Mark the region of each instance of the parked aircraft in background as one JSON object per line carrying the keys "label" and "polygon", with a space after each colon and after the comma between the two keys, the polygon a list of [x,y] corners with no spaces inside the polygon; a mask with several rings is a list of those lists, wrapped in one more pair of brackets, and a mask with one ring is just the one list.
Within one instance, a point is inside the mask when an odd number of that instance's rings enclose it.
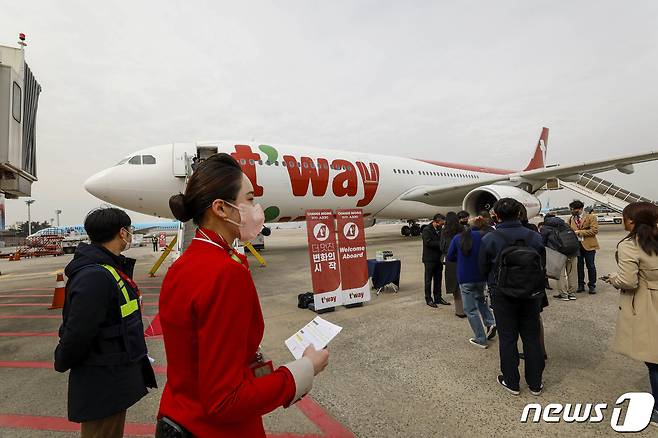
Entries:
{"label": "parked aircraft in background", "polygon": [[[161,222],[135,223],[133,226],[135,230],[135,234],[141,234],[145,238],[156,236],[163,232],[168,236],[172,236],[177,234],[179,226],[179,221],[163,221]],[[46,235],[58,235],[69,236],[73,235],[78,236],[85,236],[86,232],[83,225],[76,225],[72,226],[67,226],[49,227],[38,231],[28,236],[27,240]]]}
{"label": "parked aircraft in background", "polygon": [[171,143],[140,150],[123,159],[116,165],[92,176],[85,183],[86,190],[102,200],[134,211],[161,217],[172,217],[168,203],[170,196],[183,191],[186,177],[190,174],[190,163],[193,156],[204,159],[218,152],[230,153],[240,164],[244,172],[253,184],[256,198],[265,211],[266,224],[304,220],[305,210],[313,208],[359,208],[363,210],[367,225],[371,225],[379,218],[407,220],[409,224],[402,227],[402,235],[417,235],[421,232],[418,220],[449,211],[464,209],[473,215],[492,206],[495,201],[503,197],[513,197],[525,205],[531,218],[541,211],[541,204],[536,195],[549,182],[558,178],[568,181],[585,172],[594,173],[617,169],[623,173],[632,173],[634,164],[658,159],[658,152],[654,151],[563,166],[556,165],[545,167],[544,159],[548,140],[548,128],[543,128],[532,158],[524,170],[501,169],[468,164],[459,164],[431,159],[417,159],[358,152],[228,141],[213,141],[193,143]]}

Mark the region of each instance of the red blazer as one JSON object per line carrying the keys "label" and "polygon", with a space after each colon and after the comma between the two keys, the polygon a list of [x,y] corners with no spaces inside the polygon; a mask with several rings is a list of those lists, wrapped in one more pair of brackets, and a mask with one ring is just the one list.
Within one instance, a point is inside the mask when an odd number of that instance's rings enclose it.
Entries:
{"label": "red blazer", "polygon": [[[185,252],[169,269],[164,280],[159,301],[161,321],[168,365],[166,382],[157,418],[165,416],[180,424],[196,437],[265,437],[261,416],[291,402],[295,394],[295,382],[288,368],[281,367],[267,376],[255,378],[249,366],[257,351],[263,335],[264,323],[258,297],[245,257],[240,255],[240,263],[234,259],[228,247],[216,233],[204,229],[205,234],[223,249],[205,241],[194,240]],[[203,239],[203,235],[198,231],[196,237]]]}

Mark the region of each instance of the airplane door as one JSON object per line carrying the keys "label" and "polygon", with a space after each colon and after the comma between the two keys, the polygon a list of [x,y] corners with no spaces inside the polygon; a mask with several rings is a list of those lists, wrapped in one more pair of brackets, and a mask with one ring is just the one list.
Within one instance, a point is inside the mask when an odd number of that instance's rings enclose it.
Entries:
{"label": "airplane door", "polygon": [[188,173],[192,158],[196,153],[196,145],[193,143],[173,143],[173,174],[177,177],[185,177]]}

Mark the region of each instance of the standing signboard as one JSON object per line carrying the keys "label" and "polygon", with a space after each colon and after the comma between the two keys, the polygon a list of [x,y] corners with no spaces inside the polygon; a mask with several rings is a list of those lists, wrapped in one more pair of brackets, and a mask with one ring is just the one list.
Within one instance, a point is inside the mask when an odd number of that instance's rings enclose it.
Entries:
{"label": "standing signboard", "polygon": [[341,278],[338,260],[334,221],[334,216],[332,210],[306,210],[306,217],[307,232],[315,311],[343,304],[343,296],[341,292]]}
{"label": "standing signboard", "polygon": [[344,300],[345,306],[370,301],[370,289],[368,271],[363,214],[361,209],[338,209],[336,213],[340,267]]}
{"label": "standing signboard", "polygon": [[167,244],[166,243],[166,234],[163,232],[162,231],[159,235],[158,240],[158,244],[160,249],[162,249],[166,248]]}

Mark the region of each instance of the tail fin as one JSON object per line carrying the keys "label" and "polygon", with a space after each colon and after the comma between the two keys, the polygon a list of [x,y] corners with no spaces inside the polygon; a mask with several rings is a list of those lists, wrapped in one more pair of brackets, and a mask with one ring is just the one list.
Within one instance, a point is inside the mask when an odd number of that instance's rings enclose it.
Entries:
{"label": "tail fin", "polygon": [[548,143],[548,136],[549,128],[543,127],[540,137],[538,142],[533,156],[531,160],[525,169],[525,171],[532,170],[545,167],[544,161]]}

